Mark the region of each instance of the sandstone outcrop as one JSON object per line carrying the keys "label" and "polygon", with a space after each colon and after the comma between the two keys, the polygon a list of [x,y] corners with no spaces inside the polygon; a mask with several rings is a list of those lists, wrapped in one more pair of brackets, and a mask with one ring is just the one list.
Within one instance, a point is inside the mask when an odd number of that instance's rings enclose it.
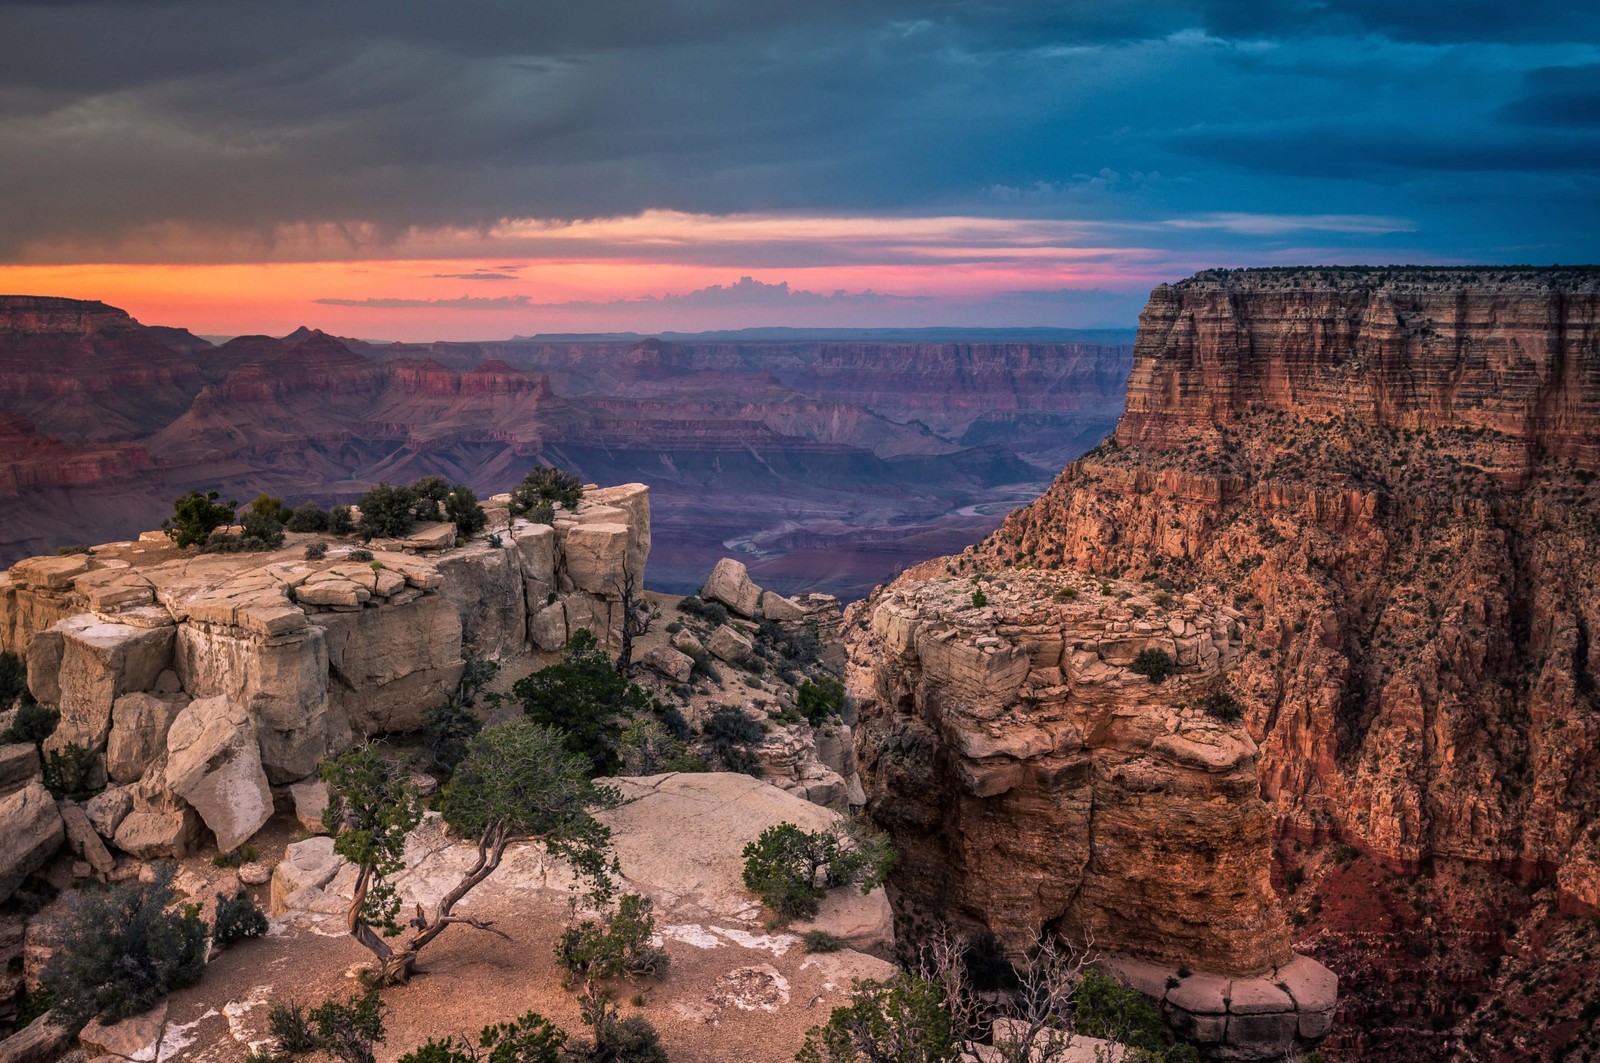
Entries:
{"label": "sandstone outcrop", "polygon": [[33,782],[0,800],[0,824],[4,824],[4,830],[0,832],[0,897],[9,897],[26,876],[43,865],[59,848],[64,838],[64,828],[54,799],[41,783]]}
{"label": "sandstone outcrop", "polygon": [[1572,906],[1600,906],[1584,875],[1559,873],[1583,854],[1586,834],[1600,819],[1600,712],[1591,677],[1600,672],[1600,605],[1595,596],[1600,537],[1600,277],[1556,270],[1346,271],[1223,271],[1157,289],[1144,315],[1127,411],[1110,446],[1070,466],[1039,502],[1012,515],[972,563],[1019,562],[1155,579],[1229,598],[1244,612],[1250,646],[1236,680],[1248,730],[1261,747],[1262,788],[1282,829],[1304,839],[1340,837],[1410,869],[1437,855],[1555,874]]}
{"label": "sandstone outcrop", "polygon": [[[1201,706],[1227,693],[1230,672],[1244,649],[1244,628],[1234,610],[1196,598],[1159,605],[1129,588],[1058,575],[1018,572],[984,581],[951,578],[895,584],[871,602],[870,631],[853,640],[852,673],[861,702],[858,741],[871,815],[890,830],[903,857],[893,880],[905,920],[942,919],[990,930],[1010,949],[1025,950],[1044,928],[1109,952],[1229,974],[1258,974],[1290,960],[1286,923],[1269,886],[1271,812],[1257,794],[1255,744],[1240,726],[1217,719]],[[1162,683],[1129,668],[1144,653],[1164,654],[1176,671]],[[987,604],[974,605],[974,586],[982,588]]]}
{"label": "sandstone outcrop", "polygon": [[304,545],[316,537],[294,534],[278,552],[206,555],[178,549],[159,533],[66,556],[26,559],[0,578],[0,647],[26,656],[30,690],[40,702],[61,710],[61,723],[46,748],[82,747],[93,769],[128,787],[128,806],[103,820],[119,848],[139,856],[181,855],[196,842],[201,819],[225,850],[240,844],[272,814],[270,787],[309,777],[323,757],[359,737],[417,728],[425,711],[455,689],[468,655],[508,660],[563,647],[573,631],[587,628],[609,650],[618,644],[626,583],[641,589],[650,547],[648,487],[637,484],[589,489],[576,511],[558,511],[554,526],[509,519],[504,495],[485,506],[496,522],[481,538],[456,547],[454,531],[372,543],[371,560],[352,558],[353,546],[335,543],[320,560],[305,560]]}

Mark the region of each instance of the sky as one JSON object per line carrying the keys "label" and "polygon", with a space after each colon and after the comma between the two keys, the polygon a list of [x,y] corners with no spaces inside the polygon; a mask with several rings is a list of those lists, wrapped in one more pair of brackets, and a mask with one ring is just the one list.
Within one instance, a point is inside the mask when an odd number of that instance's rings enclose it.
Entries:
{"label": "sky", "polygon": [[1600,20],[1589,3],[1545,0],[1045,0],[807,0],[208,0],[0,0],[0,292],[100,298],[150,323],[182,325],[202,334],[285,333],[302,324],[376,340],[482,339],[540,332],[693,330],[747,327],[1132,326],[1151,287],[1206,267],[1314,263],[1573,263],[1600,260]]}

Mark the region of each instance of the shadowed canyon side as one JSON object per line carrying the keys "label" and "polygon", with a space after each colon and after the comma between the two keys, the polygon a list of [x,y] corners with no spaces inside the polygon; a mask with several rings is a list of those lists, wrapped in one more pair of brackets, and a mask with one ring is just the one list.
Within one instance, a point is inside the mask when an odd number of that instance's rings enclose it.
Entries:
{"label": "shadowed canyon side", "polygon": [[[1581,1000],[1558,989],[1594,975],[1591,951],[1568,941],[1590,924],[1561,914],[1600,912],[1600,696],[1596,696],[1600,499],[1600,272],[1589,270],[1302,269],[1209,272],[1155,291],[1141,321],[1126,411],[1112,441],[1068,466],[1048,492],[968,553],[915,568],[875,600],[874,630],[898,601],[954,579],[971,588],[1038,579],[1019,568],[1091,575],[1107,621],[1127,609],[1159,639],[1169,602],[1208,602],[1239,625],[1237,655],[1211,688],[1258,749],[1259,784],[1278,826],[1276,878],[1293,913],[1298,942],[1341,974],[1342,1018],[1328,1051],[1384,1059],[1435,1059],[1453,1052],[1552,1049],[1581,1030]],[[898,690],[893,659],[866,672],[879,697]],[[1061,674],[1071,700],[1087,691],[1068,651]],[[876,799],[887,822],[912,814],[881,789]],[[1029,701],[998,704],[1002,734]],[[1021,646],[1003,613],[992,638]],[[960,733],[931,736],[947,757]],[[881,748],[886,732],[867,727],[862,742]],[[1193,673],[1178,645],[1176,679]],[[1002,817],[996,833],[1023,833]],[[1529,884],[1507,889],[1504,872]]]}
{"label": "shadowed canyon side", "polygon": [[992,529],[1005,509],[1038,493],[1056,469],[1105,437],[1120,409],[1130,347],[1069,342],[973,343],[541,341],[375,345],[303,329],[281,339],[248,335],[214,346],[180,329],[147,328],[113,307],[78,300],[0,296],[0,491],[26,499],[0,534],[0,561],[153,527],[175,494],[217,486],[242,499],[260,492],[327,503],[350,501],[374,482],[436,474],[488,491],[540,461],[565,467],[592,481],[650,480],[664,545],[656,566],[657,587],[687,592],[731,548],[766,582],[783,590],[831,589],[853,597],[913,560],[955,548]]}

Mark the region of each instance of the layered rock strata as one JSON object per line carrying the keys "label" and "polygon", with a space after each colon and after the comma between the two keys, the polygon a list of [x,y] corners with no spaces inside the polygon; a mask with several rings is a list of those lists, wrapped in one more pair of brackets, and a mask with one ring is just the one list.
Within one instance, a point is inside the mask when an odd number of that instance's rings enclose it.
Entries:
{"label": "layered rock strata", "polygon": [[[852,683],[861,701],[858,745],[871,815],[892,833],[900,859],[892,883],[906,939],[916,940],[933,920],[991,932],[1013,953],[1026,952],[1045,932],[1132,964],[1159,965],[1163,976],[1189,987],[1170,1010],[1201,991],[1185,979],[1193,968],[1220,1003],[1237,981],[1241,1018],[1231,1023],[1229,1005],[1189,1008],[1180,1028],[1241,1058],[1271,1058],[1326,1034],[1334,992],[1291,997],[1272,988],[1273,972],[1292,963],[1321,967],[1291,953],[1286,923],[1269,884],[1272,814],[1258,793],[1256,744],[1230,713],[1230,674],[1246,648],[1242,614],[1199,596],[1152,598],[1143,587],[1051,572],[901,580],[855,611],[869,629],[852,631]],[[1262,979],[1273,1007],[1245,1011],[1244,999]]]}
{"label": "layered rock strata", "polygon": [[1038,503],[1012,515],[970,563],[1025,563],[1139,577],[1230,598],[1243,614],[1249,648],[1235,678],[1248,730],[1261,745],[1262,787],[1283,830],[1305,840],[1340,837],[1410,870],[1437,856],[1482,862],[1555,878],[1570,909],[1600,912],[1594,869],[1600,838],[1600,644],[1600,598],[1600,275],[1593,271],[1317,271],[1213,273],[1155,291],[1143,318],[1128,407],[1111,444],[1071,465]]}

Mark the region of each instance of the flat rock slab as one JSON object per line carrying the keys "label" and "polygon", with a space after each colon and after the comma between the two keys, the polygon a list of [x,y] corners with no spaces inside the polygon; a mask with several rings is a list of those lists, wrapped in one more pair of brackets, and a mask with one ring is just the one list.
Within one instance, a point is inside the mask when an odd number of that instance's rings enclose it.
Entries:
{"label": "flat rock slab", "polygon": [[87,1058],[110,1056],[136,1063],[147,1063],[154,1060],[166,1025],[168,1005],[165,1000],[148,1011],[106,1026],[94,1019],[79,1032],[78,1041]]}

